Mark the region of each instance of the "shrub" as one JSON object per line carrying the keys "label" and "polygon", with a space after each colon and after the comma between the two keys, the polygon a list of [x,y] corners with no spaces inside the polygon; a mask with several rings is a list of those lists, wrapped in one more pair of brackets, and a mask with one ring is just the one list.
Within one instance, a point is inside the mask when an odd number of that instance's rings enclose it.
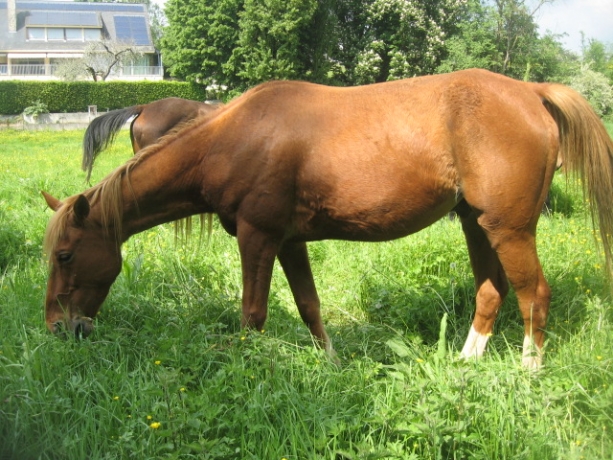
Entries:
{"label": "shrub", "polygon": [[47,105],[39,100],[36,100],[32,105],[25,108],[22,115],[36,117],[40,115],[45,113],[49,113]]}
{"label": "shrub", "polygon": [[596,112],[601,117],[605,117],[613,115],[613,88],[609,83],[607,77],[601,73],[592,70],[584,66],[580,72],[571,79],[570,86],[584,96],[590,103]]}
{"label": "shrub", "polygon": [[89,105],[97,105],[100,110],[111,110],[127,107],[138,104],[145,104],[160,99],[173,96],[202,101],[207,99],[207,92],[203,86],[182,82],[166,81],[152,82],[148,81],[132,82],[119,81],[105,82],[76,81],[72,82],[62,81],[47,81],[43,82],[27,81],[1,81],[0,86],[0,114],[9,115],[15,115],[23,113],[26,108],[32,106],[32,101],[37,101],[46,105],[49,112],[59,113],[68,112],[86,112]]}

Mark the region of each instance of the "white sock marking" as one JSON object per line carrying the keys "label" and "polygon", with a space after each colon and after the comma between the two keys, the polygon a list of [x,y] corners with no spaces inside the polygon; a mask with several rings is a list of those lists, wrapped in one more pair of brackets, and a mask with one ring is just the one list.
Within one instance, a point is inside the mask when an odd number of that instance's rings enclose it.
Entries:
{"label": "white sock marking", "polygon": [[467,339],[463,348],[461,352],[460,357],[465,359],[470,358],[478,358],[482,356],[485,350],[487,343],[489,339],[490,335],[486,334],[482,334],[476,331],[472,325],[467,338]]}
{"label": "white sock marking", "polygon": [[542,365],[542,350],[535,344],[530,336],[525,336],[524,339],[523,346],[522,363],[526,368],[530,369],[535,370],[539,369]]}

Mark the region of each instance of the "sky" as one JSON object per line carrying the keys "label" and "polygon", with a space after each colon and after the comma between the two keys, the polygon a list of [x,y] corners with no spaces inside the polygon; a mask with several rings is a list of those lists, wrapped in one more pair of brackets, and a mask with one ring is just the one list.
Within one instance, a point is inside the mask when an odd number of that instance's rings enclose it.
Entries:
{"label": "sky", "polygon": [[556,0],[552,3],[543,5],[535,16],[536,21],[539,26],[539,31],[542,35],[547,30],[557,34],[566,33],[569,35],[560,39],[567,49],[576,52],[581,52],[581,32],[584,31],[586,40],[592,38],[609,45],[613,47],[613,0]]}

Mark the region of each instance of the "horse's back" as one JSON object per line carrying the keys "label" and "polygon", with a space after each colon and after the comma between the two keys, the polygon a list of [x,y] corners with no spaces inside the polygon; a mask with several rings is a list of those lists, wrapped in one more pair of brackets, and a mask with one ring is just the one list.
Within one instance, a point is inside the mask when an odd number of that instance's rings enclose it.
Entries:
{"label": "horse's back", "polygon": [[[351,88],[330,87],[302,82],[271,82],[258,86],[227,106],[223,116],[213,119],[212,124],[219,124],[214,131],[223,135],[212,144],[221,151],[233,151],[226,179],[222,181],[226,197],[231,201],[257,196],[260,202],[271,201],[264,208],[287,212],[278,200],[287,196],[288,206],[294,209],[293,226],[296,233],[318,233],[317,227],[336,228],[339,237],[361,239],[397,237],[420,230],[447,213],[464,196],[472,206],[482,209],[493,206],[502,209],[521,205],[519,195],[511,192],[512,199],[501,199],[502,190],[540,187],[552,174],[551,158],[557,154],[557,131],[541,100],[528,84],[483,71],[473,70],[451,74],[431,76]],[[232,136],[232,126],[241,126],[241,136]],[[534,191],[536,201],[541,193]]]}
{"label": "horse's back", "polygon": [[133,122],[132,127],[133,148],[136,151],[155,143],[163,136],[179,124],[193,119],[205,112],[215,108],[211,105],[196,101],[179,98],[175,97],[171,97],[152,102],[144,106],[140,114]]}

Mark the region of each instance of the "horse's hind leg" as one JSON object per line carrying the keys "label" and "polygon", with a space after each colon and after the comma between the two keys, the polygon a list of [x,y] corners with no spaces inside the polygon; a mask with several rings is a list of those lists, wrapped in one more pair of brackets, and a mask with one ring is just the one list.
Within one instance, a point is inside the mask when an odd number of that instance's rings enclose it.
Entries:
{"label": "horse's hind leg", "polygon": [[471,328],[461,354],[462,358],[480,357],[483,353],[493,329],[493,325],[503,300],[508,292],[508,284],[505,273],[496,252],[492,247],[484,231],[478,223],[475,215],[472,211],[460,217],[468,248],[476,286],[476,312]]}
{"label": "horse's hind leg", "polygon": [[[539,368],[542,361],[542,349],[544,341],[544,333],[551,295],[551,291],[544,277],[536,250],[535,233],[539,207],[535,207],[532,217],[521,226],[494,213],[485,212],[472,221],[463,221],[478,287],[477,298],[477,313],[473,327],[476,332],[476,355],[479,351],[479,344],[484,340],[481,334],[489,332],[502,298],[506,292],[506,283],[502,281],[504,274],[516,292],[521,314],[524,321],[525,335],[523,347],[523,365],[529,368]],[[465,348],[469,353],[471,350],[470,335]],[[489,242],[490,250],[485,249],[484,235]],[[495,271],[493,262],[495,255],[497,262]],[[481,228],[481,232],[477,231],[476,224]]]}
{"label": "horse's hind leg", "polygon": [[308,327],[320,346],[333,356],[334,352],[331,342],[325,330],[320,312],[320,302],[314,282],[307,251],[306,243],[285,243],[278,254],[278,258],[283,268],[302,319]]}
{"label": "horse's hind leg", "polygon": [[495,248],[509,280],[516,293],[524,323],[525,333],[523,347],[523,365],[528,368],[539,368],[542,363],[542,350],[544,342],[544,334],[551,297],[551,290],[544,277],[541,265],[537,255],[534,228],[530,231],[526,229],[515,229],[504,232],[489,232],[490,240]]}

